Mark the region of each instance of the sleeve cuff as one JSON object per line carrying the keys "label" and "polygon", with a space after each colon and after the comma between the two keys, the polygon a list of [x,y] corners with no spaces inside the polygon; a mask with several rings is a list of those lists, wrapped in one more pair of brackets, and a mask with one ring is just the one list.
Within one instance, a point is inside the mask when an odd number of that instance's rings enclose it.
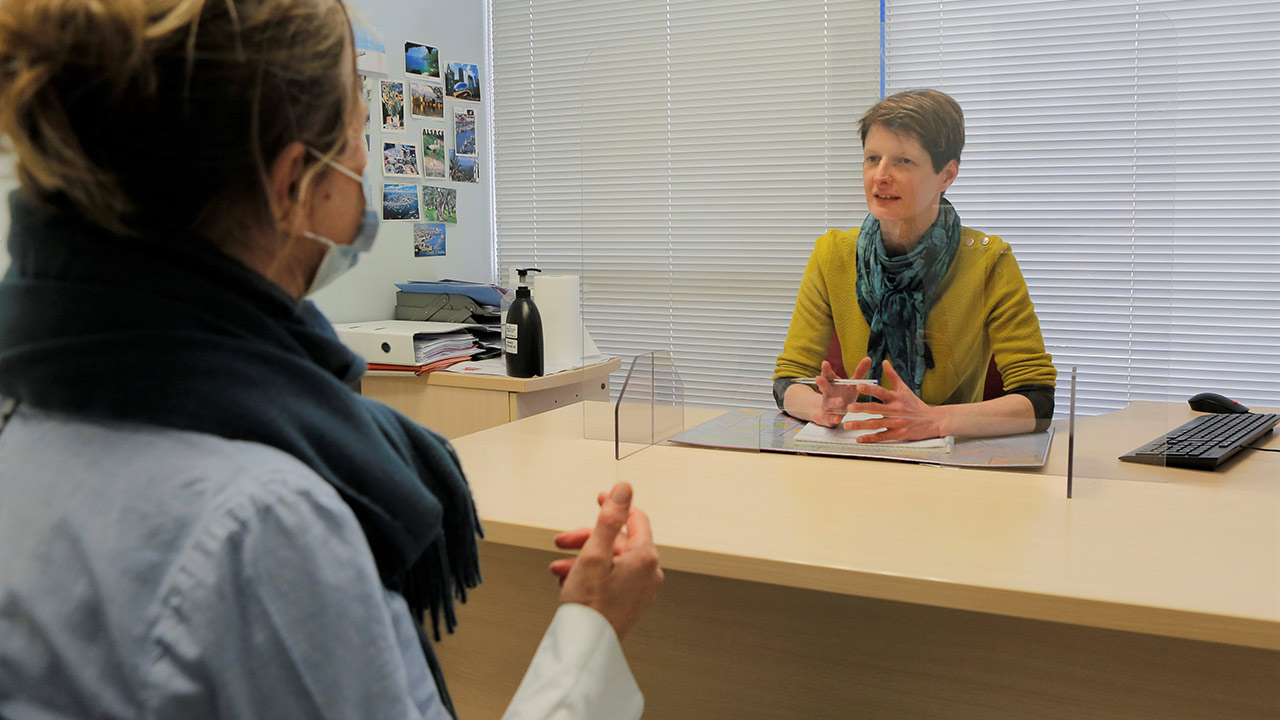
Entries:
{"label": "sleeve cuff", "polygon": [[603,615],[584,605],[566,603],[559,607],[506,713],[503,720],[528,720],[586,718],[613,718],[639,720],[643,710],[643,697],[630,671],[615,632]]}
{"label": "sleeve cuff", "polygon": [[1024,396],[1031,402],[1036,420],[1035,432],[1042,432],[1048,428],[1052,421],[1054,410],[1054,386],[1023,386],[1014,388],[1008,391],[1008,394],[1018,394]]}
{"label": "sleeve cuff", "polygon": [[782,377],[773,381],[773,394],[778,410],[786,411],[785,400],[785,396],[788,388],[797,382],[801,378],[793,377]]}

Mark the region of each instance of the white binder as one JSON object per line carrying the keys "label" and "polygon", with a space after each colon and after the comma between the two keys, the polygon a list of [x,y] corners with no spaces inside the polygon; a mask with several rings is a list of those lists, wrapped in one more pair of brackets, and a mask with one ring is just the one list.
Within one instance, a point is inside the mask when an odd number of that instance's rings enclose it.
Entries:
{"label": "white binder", "polygon": [[474,328],[485,329],[483,325],[464,323],[451,323],[393,320],[380,320],[354,323],[337,323],[334,327],[341,341],[350,349],[363,357],[367,363],[375,363],[410,366],[416,365],[414,341],[417,336],[436,335]]}

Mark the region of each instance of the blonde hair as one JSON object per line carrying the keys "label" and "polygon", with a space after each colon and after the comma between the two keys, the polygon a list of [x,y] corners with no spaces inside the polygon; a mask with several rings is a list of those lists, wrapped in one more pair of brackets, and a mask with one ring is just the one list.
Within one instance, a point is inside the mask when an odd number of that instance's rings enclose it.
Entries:
{"label": "blonde hair", "polygon": [[[342,58],[352,34],[342,0],[0,0],[0,136],[8,138],[22,188],[46,204],[69,207],[92,223],[117,233],[186,230],[233,213],[259,223],[271,219],[265,184],[271,163],[291,142],[300,141],[330,157],[342,151],[356,94],[354,68]],[[321,166],[308,154],[309,168],[297,190],[301,196]]]}

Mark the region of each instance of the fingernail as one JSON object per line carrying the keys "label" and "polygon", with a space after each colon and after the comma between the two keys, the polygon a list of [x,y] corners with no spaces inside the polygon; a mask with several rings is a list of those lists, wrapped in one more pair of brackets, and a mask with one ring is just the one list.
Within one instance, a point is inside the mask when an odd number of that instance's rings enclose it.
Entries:
{"label": "fingernail", "polygon": [[611,492],[611,499],[615,502],[621,504],[626,504],[630,502],[631,496],[631,487],[626,483],[617,483],[613,488]]}

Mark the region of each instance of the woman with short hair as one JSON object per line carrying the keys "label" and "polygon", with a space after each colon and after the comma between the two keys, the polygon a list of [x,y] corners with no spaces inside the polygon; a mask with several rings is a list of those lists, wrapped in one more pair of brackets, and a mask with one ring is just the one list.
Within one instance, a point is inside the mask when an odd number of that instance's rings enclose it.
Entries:
{"label": "woman with short hair", "polygon": [[[845,429],[876,430],[858,441],[915,440],[952,435],[993,435],[1032,431],[1052,419],[1055,372],[1024,279],[1008,245],[998,237],[962,226],[957,210],[942,195],[957,178],[964,139],[963,112],[954,99],[936,90],[913,90],[889,96],[868,110],[858,123],[864,151],[863,180],[869,215],[858,230],[831,230],[818,239],[803,276],[788,335],[774,372],[774,392],[778,407],[799,418],[828,426],[841,424],[846,412],[873,413],[884,417],[843,422]],[[836,375],[826,358],[833,339],[838,340],[845,367],[857,367],[852,377],[879,379],[879,385],[835,385]],[[983,401],[983,382],[992,359],[1003,380],[1005,396]],[[796,381],[816,377],[811,386]],[[870,397],[859,403],[857,392]]]}

